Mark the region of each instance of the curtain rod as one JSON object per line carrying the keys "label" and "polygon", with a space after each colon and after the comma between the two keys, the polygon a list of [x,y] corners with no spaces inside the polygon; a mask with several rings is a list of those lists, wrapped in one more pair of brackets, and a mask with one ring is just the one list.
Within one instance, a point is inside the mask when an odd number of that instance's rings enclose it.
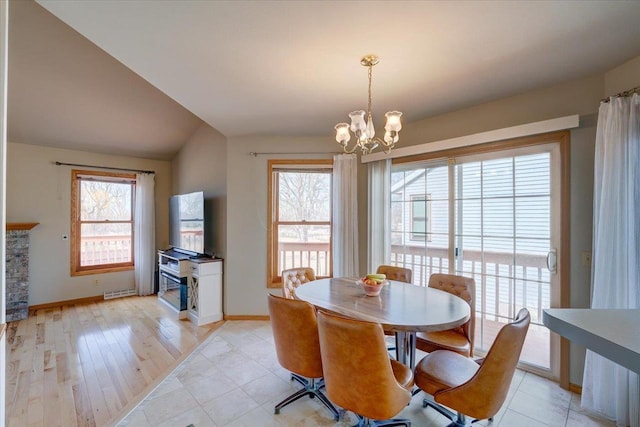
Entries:
{"label": "curtain rod", "polygon": [[149,170],[144,170],[132,169],[112,167],[99,166],[82,164],[68,163],[61,162],[55,161],[55,165],[59,166],[63,165],[67,166],[82,167],[87,167],[99,169],[114,170],[120,171],[133,172],[151,174],[155,174],[155,171]]}
{"label": "curtain rod", "polygon": [[601,99],[600,102],[603,103],[608,103],[610,100],[610,98],[625,97],[629,96],[635,93],[636,93],[640,94],[640,86],[639,86],[632,89],[618,93],[618,94],[610,96],[611,97]]}
{"label": "curtain rod", "polygon": [[260,155],[281,155],[279,154],[285,155],[306,154],[341,154],[341,152],[249,152],[248,154],[251,156],[256,157]]}

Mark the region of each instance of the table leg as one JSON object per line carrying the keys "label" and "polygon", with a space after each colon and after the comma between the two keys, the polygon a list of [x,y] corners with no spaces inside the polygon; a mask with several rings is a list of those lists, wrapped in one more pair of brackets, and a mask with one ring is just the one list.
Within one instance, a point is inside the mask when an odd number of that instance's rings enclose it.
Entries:
{"label": "table leg", "polygon": [[395,336],[396,342],[396,358],[399,362],[409,366],[413,370],[415,366],[416,352],[416,333],[409,331],[397,331]]}

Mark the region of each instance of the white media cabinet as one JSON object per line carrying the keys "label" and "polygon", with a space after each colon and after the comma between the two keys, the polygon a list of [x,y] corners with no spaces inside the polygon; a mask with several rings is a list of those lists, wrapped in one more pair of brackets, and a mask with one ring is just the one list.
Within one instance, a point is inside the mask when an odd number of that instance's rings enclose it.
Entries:
{"label": "white media cabinet", "polygon": [[159,289],[158,296],[160,300],[177,312],[180,319],[188,318],[198,326],[218,321],[223,320],[222,301],[222,276],[223,260],[214,258],[194,258],[179,252],[171,250],[167,251],[158,251],[159,281]]}

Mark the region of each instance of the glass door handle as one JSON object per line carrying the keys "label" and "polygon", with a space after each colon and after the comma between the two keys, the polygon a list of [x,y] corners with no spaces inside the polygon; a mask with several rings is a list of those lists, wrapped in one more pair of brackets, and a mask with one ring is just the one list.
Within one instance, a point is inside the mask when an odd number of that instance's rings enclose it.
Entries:
{"label": "glass door handle", "polygon": [[546,265],[548,270],[552,273],[556,273],[557,269],[557,250],[554,248],[549,251],[546,258]]}

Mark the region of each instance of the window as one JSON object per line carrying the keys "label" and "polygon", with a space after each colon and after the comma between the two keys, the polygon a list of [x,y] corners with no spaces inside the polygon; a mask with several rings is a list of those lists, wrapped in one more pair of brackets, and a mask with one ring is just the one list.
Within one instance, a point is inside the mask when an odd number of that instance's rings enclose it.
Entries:
{"label": "window", "polygon": [[431,223],[430,221],[431,211],[430,195],[411,195],[411,240],[424,241],[431,241]]}
{"label": "window", "polygon": [[270,160],[269,165],[268,254],[268,286],[281,287],[281,272],[285,269],[300,267],[312,267],[318,277],[331,277],[332,270],[331,241],[332,243],[331,215],[332,160]]}
{"label": "window", "polygon": [[134,269],[133,252],[133,206],[135,190],[135,175],[92,171],[72,170],[71,207],[71,276],[83,275]]}

